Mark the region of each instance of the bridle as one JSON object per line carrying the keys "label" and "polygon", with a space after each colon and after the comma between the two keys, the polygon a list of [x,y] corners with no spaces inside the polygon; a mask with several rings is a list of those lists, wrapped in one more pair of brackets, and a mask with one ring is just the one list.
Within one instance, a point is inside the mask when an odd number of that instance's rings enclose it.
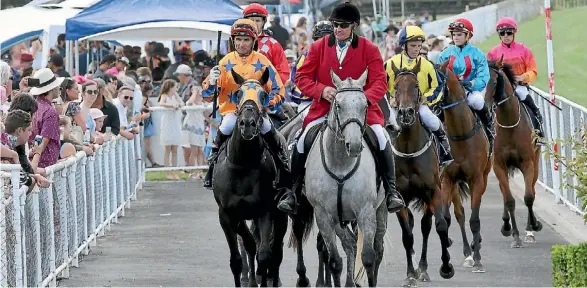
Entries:
{"label": "bridle", "polygon": [[[500,127],[505,129],[509,129],[517,127],[521,121],[522,114],[521,113],[521,103],[518,103],[518,119],[515,124],[511,125],[502,125],[498,120],[496,116],[495,120],[496,124]],[[501,81],[504,82],[502,85],[505,86],[505,80],[503,79],[504,77],[501,73],[501,69],[490,67],[489,67],[492,71],[496,73],[498,78],[498,81],[500,81],[499,78],[502,77]],[[509,95],[495,104],[495,108],[496,108],[506,103],[511,97],[512,99],[513,94]],[[506,94],[505,89],[504,87],[501,95]],[[498,91],[494,90],[494,96]],[[497,86],[497,83],[494,85]]]}
{"label": "bridle", "polygon": [[[366,127],[367,115],[367,105],[365,108],[365,116],[362,123],[359,118],[353,117],[347,119],[341,123],[339,116],[339,111],[340,107],[337,100],[335,95],[332,104],[331,109],[329,113],[333,113],[335,120],[335,127],[332,127],[327,121],[327,127],[334,133],[337,140],[342,141],[344,140],[344,136],[342,132],[348,125],[352,123],[356,123],[360,127],[361,131],[361,135],[364,135]],[[364,93],[364,89],[357,87],[351,87],[347,88],[343,88],[337,89],[336,94],[337,95],[344,92],[359,92]]]}
{"label": "bridle", "polygon": [[[263,112],[261,112],[256,104],[246,104],[242,106],[237,106],[236,117],[237,117],[237,121],[236,125],[239,125],[240,118],[244,112],[249,111],[253,111],[257,115],[255,131],[254,129],[252,136],[248,138],[244,136],[244,127],[239,127],[241,130],[241,136],[243,140],[248,141],[252,140],[257,137],[260,133],[261,128],[263,123]],[[255,82],[259,85],[259,82],[255,80],[247,80],[243,85],[250,82]],[[242,84],[237,93],[241,92]],[[241,100],[237,99],[237,103]]]}
{"label": "bridle", "polygon": [[[396,107],[399,107],[399,91],[397,87],[399,81],[398,77],[406,75],[413,76],[416,78],[416,92],[418,96],[417,99],[417,103],[420,103],[422,98],[422,94],[420,90],[418,84],[417,74],[410,70],[402,69],[402,70],[395,74],[394,88],[395,92]],[[414,115],[410,122],[406,123],[403,122],[401,123],[409,127],[410,126],[414,125],[416,121],[419,114],[417,107],[409,107],[409,109],[413,109],[414,111],[413,115]]]}

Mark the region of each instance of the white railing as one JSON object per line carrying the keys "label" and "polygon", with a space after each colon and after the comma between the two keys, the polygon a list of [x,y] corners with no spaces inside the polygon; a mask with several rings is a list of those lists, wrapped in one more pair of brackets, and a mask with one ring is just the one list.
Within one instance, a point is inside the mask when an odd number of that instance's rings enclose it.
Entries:
{"label": "white railing", "polygon": [[51,186],[45,189],[36,188],[27,195],[28,187],[19,187],[20,165],[1,165],[2,172],[0,185],[3,189],[0,204],[0,287],[55,287],[57,278],[69,278],[69,266],[78,267],[80,258],[89,253],[91,247],[96,245],[97,237],[104,235],[104,230],[110,230],[110,223],[117,223],[118,217],[125,215],[125,208],[130,208],[130,199],[135,200],[137,191],[144,181],[144,170],[141,158],[141,136],[131,141],[118,137],[98,148],[93,156],[87,158],[84,152],[78,152],[76,156],[51,166],[46,169]]}
{"label": "white railing", "polygon": [[[532,87],[531,94],[542,112],[544,119],[545,136],[549,139],[567,139],[573,137],[581,137],[580,129],[583,127],[587,118],[587,108],[581,106],[571,101],[560,96],[556,96],[556,105],[560,107],[562,111],[551,105],[549,99],[549,94],[535,87]],[[554,194],[556,203],[565,204],[569,209],[584,216],[586,212],[582,210],[581,202],[577,195],[577,191],[571,187],[564,187],[564,183],[578,183],[577,177],[568,176],[564,178],[565,169],[564,165],[555,165],[554,159],[545,159],[545,157],[540,157],[539,174],[539,179],[538,183],[548,191]],[[576,157],[576,151],[569,146],[564,145],[558,149],[562,156],[569,157]],[[548,148],[544,147],[542,153]]]}

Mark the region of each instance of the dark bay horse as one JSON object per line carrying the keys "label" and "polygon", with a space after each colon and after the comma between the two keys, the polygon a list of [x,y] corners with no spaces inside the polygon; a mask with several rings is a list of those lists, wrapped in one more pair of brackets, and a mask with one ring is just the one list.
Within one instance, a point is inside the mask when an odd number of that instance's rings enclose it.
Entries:
{"label": "dark bay horse", "polygon": [[442,251],[442,264],[439,275],[448,280],[454,276],[454,269],[451,263],[448,248],[451,244],[448,235],[448,225],[444,216],[449,204],[447,198],[442,196],[441,185],[436,147],[432,133],[425,128],[421,122],[418,110],[423,101],[421,92],[419,88],[417,75],[420,71],[420,63],[419,60],[412,70],[405,69],[399,70],[392,62],[392,68],[395,74],[395,104],[398,108],[397,122],[400,126],[401,130],[393,141],[392,149],[395,155],[397,188],[408,205],[414,199],[418,208],[424,208],[424,214],[421,220],[421,228],[423,236],[422,252],[417,275],[412,262],[413,245],[414,241],[410,221],[410,211],[406,207],[396,214],[402,230],[402,241],[406,251],[407,265],[407,277],[404,282],[404,286],[417,286],[416,278],[422,281],[430,281],[427,271],[428,266],[427,257],[428,238],[432,227],[432,216],[435,216],[436,230],[441,241]]}
{"label": "dark bay horse", "polygon": [[497,61],[489,63],[491,80],[487,90],[486,99],[495,102],[497,116],[496,121],[498,126],[494,149],[494,174],[498,178],[500,189],[504,199],[503,224],[501,231],[505,237],[512,235],[514,239],[511,245],[512,249],[523,247],[515,217],[515,201],[509,187],[509,179],[516,169],[521,171],[524,177],[525,187],[524,201],[528,211],[528,221],[526,227],[525,243],[532,243],[536,241],[533,232],[542,230],[542,223],[536,219],[533,209],[533,204],[536,192],[535,187],[538,177],[539,158],[541,151],[540,145],[536,144],[536,136],[527,109],[514,94],[515,77],[509,65],[503,63],[503,57]]}
{"label": "dark bay horse", "polygon": [[[213,177],[214,196],[219,208],[219,220],[226,237],[230,251],[230,267],[233,274],[235,286],[239,287],[241,283],[242,258],[238,248],[237,234],[242,237],[250,265],[249,284],[256,287],[254,262],[258,247],[258,273],[261,277],[261,286],[267,286],[268,271],[272,280],[271,286],[278,286],[279,278],[279,270],[283,257],[283,241],[287,228],[287,215],[276,208],[277,203],[275,199],[276,191],[273,184],[276,174],[276,167],[271,156],[265,146],[260,134],[263,118],[262,103],[266,103],[268,96],[263,87],[270,77],[267,69],[260,80],[245,80],[231,69],[232,76],[240,86],[238,93],[237,122],[234,131],[219,155]],[[252,220],[256,227],[255,231],[257,235],[253,236],[246,224],[246,220]],[[260,240],[255,243],[255,238]]]}
{"label": "dark bay horse", "polygon": [[[491,163],[488,139],[474,113],[467,104],[466,93],[453,71],[447,68],[448,60],[440,66],[439,71],[447,76],[446,87],[441,105],[444,115],[446,129],[454,159],[454,161],[445,168],[441,174],[443,195],[451,195],[452,201],[455,205],[454,209],[455,217],[460,226],[463,240],[463,251],[465,258],[465,267],[472,267],[472,273],[482,273],[486,271],[481,263],[480,244],[482,240],[480,231],[481,227],[479,213],[482,197],[486,189],[488,176],[491,169]],[[464,226],[465,219],[464,210],[457,188],[462,196],[471,194],[471,205],[472,211],[470,221],[470,228],[473,235],[473,243],[469,246]],[[473,258],[471,262],[471,248],[473,252]],[[450,215],[444,215],[449,219]]]}

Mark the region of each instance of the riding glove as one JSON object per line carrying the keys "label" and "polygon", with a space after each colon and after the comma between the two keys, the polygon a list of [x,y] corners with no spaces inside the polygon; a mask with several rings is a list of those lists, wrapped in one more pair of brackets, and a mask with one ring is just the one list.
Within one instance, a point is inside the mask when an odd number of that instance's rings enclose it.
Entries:
{"label": "riding glove", "polygon": [[216,85],[216,83],[220,76],[221,72],[219,66],[215,66],[210,70],[209,79],[209,83],[212,85]]}

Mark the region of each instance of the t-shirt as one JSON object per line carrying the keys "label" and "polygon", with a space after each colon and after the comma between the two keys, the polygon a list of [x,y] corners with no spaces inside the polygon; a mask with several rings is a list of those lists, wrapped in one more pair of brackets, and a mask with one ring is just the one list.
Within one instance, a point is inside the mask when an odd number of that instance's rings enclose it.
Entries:
{"label": "t-shirt", "polygon": [[120,99],[118,98],[116,98],[112,100],[112,104],[117,108],[120,123],[120,127],[128,127],[127,111],[127,107],[124,107],[120,101]]}

